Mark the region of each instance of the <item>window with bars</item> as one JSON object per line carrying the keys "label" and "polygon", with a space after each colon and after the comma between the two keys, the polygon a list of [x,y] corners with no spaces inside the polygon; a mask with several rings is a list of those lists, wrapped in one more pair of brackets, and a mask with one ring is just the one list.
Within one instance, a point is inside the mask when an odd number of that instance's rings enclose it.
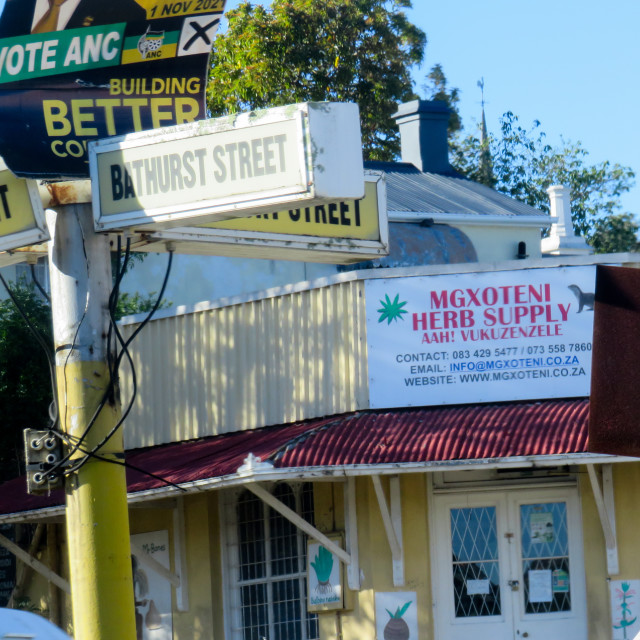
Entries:
{"label": "window with bars", "polygon": [[[231,577],[233,581],[232,608],[233,640],[315,640],[319,637],[317,616],[307,612],[306,570],[306,535],[289,521],[250,492],[245,490],[239,494],[232,508],[229,533]],[[313,525],[313,492],[311,482],[293,486],[283,483],[275,486],[272,495]]]}

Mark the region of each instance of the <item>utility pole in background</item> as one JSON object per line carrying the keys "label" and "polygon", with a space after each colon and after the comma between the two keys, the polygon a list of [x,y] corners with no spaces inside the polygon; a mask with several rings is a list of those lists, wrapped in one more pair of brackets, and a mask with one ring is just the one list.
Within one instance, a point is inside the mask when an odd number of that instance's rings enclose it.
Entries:
{"label": "utility pole in background", "polygon": [[[110,377],[107,358],[109,318],[108,302],[112,284],[109,243],[106,235],[94,233],[91,204],[79,203],[48,209],[46,213],[50,234],[49,257],[54,339],[61,429],[68,435],[71,449],[82,439],[81,445],[71,458],[70,463],[78,463],[79,468],[65,478],[66,516],[73,609],[74,637],[78,640],[135,640],[136,636],[130,541],[122,431],[118,430],[97,455],[115,463],[91,457],[85,460],[85,452],[93,450],[118,422],[121,412],[119,390],[109,391]],[[106,393],[109,397],[94,421],[94,416]]]}

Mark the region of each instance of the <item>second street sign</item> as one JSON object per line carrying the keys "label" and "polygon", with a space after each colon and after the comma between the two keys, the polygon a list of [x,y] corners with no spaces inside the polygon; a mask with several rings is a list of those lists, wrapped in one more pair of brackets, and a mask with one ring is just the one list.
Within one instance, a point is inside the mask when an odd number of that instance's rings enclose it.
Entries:
{"label": "second street sign", "polygon": [[35,181],[16,178],[0,158],[0,251],[6,251],[35,244],[49,239],[44,216],[44,211]]}
{"label": "second street sign", "polygon": [[149,244],[140,245],[139,251],[165,252],[168,242],[180,254],[214,255],[238,257],[292,260],[338,264],[351,264],[388,255],[388,225],[385,181],[382,172],[365,171],[365,197],[361,200],[351,200],[285,210],[256,216],[228,220],[195,227],[180,227],[143,234],[142,241]]}
{"label": "second street sign", "polygon": [[94,189],[94,211],[96,231],[133,229],[147,230],[204,223],[270,212],[287,207],[308,206],[342,200],[362,198],[365,193],[358,105],[343,103],[305,103],[221,118],[99,141],[90,145],[90,168]]}

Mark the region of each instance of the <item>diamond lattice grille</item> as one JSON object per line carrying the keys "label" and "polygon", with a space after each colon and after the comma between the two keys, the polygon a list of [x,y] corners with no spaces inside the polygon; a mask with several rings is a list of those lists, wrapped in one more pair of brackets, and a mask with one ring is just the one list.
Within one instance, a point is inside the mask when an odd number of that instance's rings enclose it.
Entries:
{"label": "diamond lattice grille", "polygon": [[454,605],[456,618],[501,615],[497,530],[495,506],[483,507],[450,509],[452,553]]}

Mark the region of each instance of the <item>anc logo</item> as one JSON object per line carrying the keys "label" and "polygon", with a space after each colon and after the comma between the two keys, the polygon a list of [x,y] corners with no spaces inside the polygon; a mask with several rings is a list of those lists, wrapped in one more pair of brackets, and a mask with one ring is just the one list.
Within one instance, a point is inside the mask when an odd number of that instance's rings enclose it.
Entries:
{"label": "anc logo", "polygon": [[402,302],[399,301],[399,294],[396,295],[392,302],[387,294],[385,295],[385,300],[380,300],[382,307],[377,310],[380,315],[378,322],[381,323],[385,321],[390,325],[392,321],[404,320],[403,315],[408,312],[403,308],[407,303],[406,301]]}
{"label": "anc logo", "polygon": [[148,27],[147,30],[142,36],[138,42],[138,49],[143,58],[146,59],[149,54],[158,50],[163,44],[165,34],[164,31],[151,31]]}

